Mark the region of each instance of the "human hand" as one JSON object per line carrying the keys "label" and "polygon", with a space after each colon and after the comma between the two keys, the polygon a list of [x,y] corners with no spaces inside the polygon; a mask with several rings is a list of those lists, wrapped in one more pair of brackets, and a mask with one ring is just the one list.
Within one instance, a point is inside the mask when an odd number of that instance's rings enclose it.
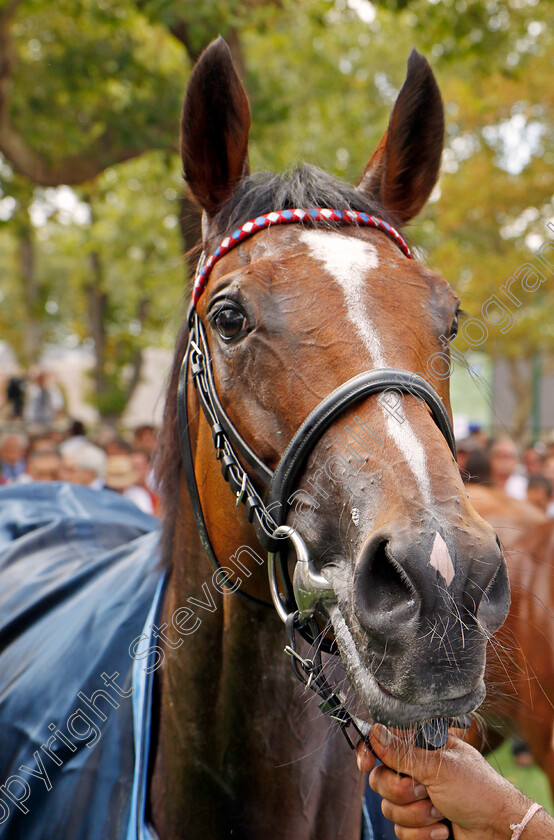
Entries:
{"label": "human hand", "polygon": [[[510,840],[512,833],[510,824],[520,822],[531,802],[497,773],[476,750],[452,734],[443,750],[433,752],[414,747],[411,732],[393,732],[380,725],[374,725],[370,737],[371,746],[384,764],[374,768],[375,760],[368,748],[362,743],[357,748],[358,765],[363,772],[372,770],[369,781],[372,788],[384,798],[382,809],[385,816],[396,824],[396,833],[400,840],[446,840],[449,828],[440,821],[445,818],[452,820],[454,840]],[[526,830],[531,840],[531,825]]]}

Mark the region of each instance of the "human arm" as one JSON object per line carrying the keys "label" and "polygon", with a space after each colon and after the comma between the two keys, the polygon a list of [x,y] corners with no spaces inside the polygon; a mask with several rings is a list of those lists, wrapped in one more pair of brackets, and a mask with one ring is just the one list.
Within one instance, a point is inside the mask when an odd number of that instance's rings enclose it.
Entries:
{"label": "human arm", "polygon": [[[452,821],[454,840],[512,840],[512,826],[521,822],[532,802],[495,771],[473,747],[451,734],[445,748],[435,752],[419,749],[411,743],[409,735],[396,734],[382,726],[376,724],[371,731],[371,744],[376,754],[384,763],[372,769],[369,782],[372,788],[383,797],[383,814],[396,824],[396,833],[400,840],[447,840],[447,827],[440,820],[447,818]],[[528,823],[522,834],[522,840],[554,840],[554,819],[541,809]],[[360,744],[357,751],[358,763],[361,770],[368,771],[376,761],[365,745]]]}

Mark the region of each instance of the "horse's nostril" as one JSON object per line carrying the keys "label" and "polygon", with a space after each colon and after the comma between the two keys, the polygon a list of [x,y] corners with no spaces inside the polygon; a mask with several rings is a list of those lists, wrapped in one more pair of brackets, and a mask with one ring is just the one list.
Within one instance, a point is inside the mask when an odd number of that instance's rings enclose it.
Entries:
{"label": "horse's nostril", "polygon": [[401,603],[415,598],[414,590],[402,568],[387,553],[387,543],[384,541],[379,543],[375,551],[371,565],[371,586],[366,589],[366,604],[371,608],[376,608],[387,611],[392,610]]}
{"label": "horse's nostril", "polygon": [[387,539],[379,539],[366,546],[357,565],[354,582],[353,603],[357,617],[363,627],[371,632],[373,639],[382,639],[383,643],[388,642],[389,648],[396,638],[401,627],[407,628],[407,624],[411,618],[416,616],[419,608],[419,598],[407,574],[397,561],[389,554]]}
{"label": "horse's nostril", "polygon": [[495,546],[491,542],[488,546],[483,546],[481,551],[472,562],[465,584],[463,594],[463,604],[469,615],[476,617],[483,630],[488,633],[494,633],[502,624],[506,617],[510,601],[510,596],[508,576],[501,545],[498,537],[495,533]]}
{"label": "horse's nostril", "polygon": [[496,632],[502,625],[507,615],[510,603],[510,592],[508,575],[505,563],[501,561],[495,574],[484,592],[477,610],[477,618],[481,626],[487,633],[492,634]]}

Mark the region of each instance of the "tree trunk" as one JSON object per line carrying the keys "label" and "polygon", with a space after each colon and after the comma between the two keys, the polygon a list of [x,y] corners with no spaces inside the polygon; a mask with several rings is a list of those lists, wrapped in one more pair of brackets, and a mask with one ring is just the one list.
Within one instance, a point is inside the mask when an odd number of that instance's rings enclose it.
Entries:
{"label": "tree trunk", "polygon": [[515,399],[515,408],[513,417],[511,433],[517,441],[522,442],[526,434],[526,424],[531,411],[530,361],[526,359],[512,359],[507,360],[510,373],[510,383]]}
{"label": "tree trunk", "polygon": [[101,260],[98,252],[93,251],[90,256],[92,280],[86,289],[88,304],[88,315],[91,335],[94,341],[95,349],[94,353],[95,357],[93,376],[97,396],[102,396],[106,390],[105,366],[106,360],[106,340],[105,321],[108,302],[108,295],[103,289]]}
{"label": "tree trunk", "polygon": [[40,289],[37,278],[33,237],[33,230],[28,220],[19,226],[19,251],[20,273],[23,289],[23,299],[27,313],[26,326],[24,333],[22,350],[23,362],[27,367],[38,362],[42,341],[42,332],[40,314]]}
{"label": "tree trunk", "polygon": [[[126,407],[132,398],[135,391],[141,380],[142,371],[144,359],[142,347],[138,347],[135,352],[132,363],[132,373],[126,391]],[[139,302],[137,312],[137,317],[143,329],[148,317],[150,306],[150,300],[143,298]]]}

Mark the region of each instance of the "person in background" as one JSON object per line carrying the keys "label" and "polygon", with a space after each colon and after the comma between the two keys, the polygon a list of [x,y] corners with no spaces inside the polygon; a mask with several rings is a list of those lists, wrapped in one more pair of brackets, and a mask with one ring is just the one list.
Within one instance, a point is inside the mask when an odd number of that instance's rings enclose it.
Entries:
{"label": "person in background", "polygon": [[60,443],[59,449],[62,455],[69,455],[73,449],[74,450],[78,449],[83,444],[87,442],[86,429],[84,424],[79,420],[73,420],[71,423],[68,435],[64,441]]}
{"label": "person in background", "polygon": [[469,434],[467,440],[473,444],[474,449],[486,449],[489,442],[488,438],[481,424],[477,422],[470,422],[468,429]]}
{"label": "person in background", "polygon": [[117,438],[117,433],[113,427],[106,423],[102,423],[95,432],[92,439],[94,443],[105,451],[108,444]]}
{"label": "person in background", "polygon": [[46,451],[51,451],[57,448],[54,442],[51,438],[50,433],[41,431],[42,432],[31,434],[27,450],[27,457],[31,452]]}
{"label": "person in background", "polygon": [[143,424],[134,430],[133,439],[133,449],[147,451],[152,457],[157,445],[157,430],[155,426],[147,424]]}
{"label": "person in background", "polygon": [[130,455],[132,448],[130,443],[121,437],[116,437],[107,442],[103,448],[108,457]]}
{"label": "person in background", "polygon": [[468,483],[490,484],[490,459],[488,453],[482,449],[477,449],[468,454],[466,462],[466,478],[463,480]]}
{"label": "person in background", "polygon": [[7,384],[6,391],[6,400],[11,406],[11,415],[12,419],[21,419],[23,416],[25,396],[25,379],[21,376],[11,376]]}
{"label": "person in background", "polygon": [[467,482],[467,464],[469,456],[476,450],[481,448],[477,441],[468,436],[460,440],[456,441],[457,462],[463,482]]}
{"label": "person in background", "polygon": [[546,459],[554,458],[554,432],[551,432],[547,437],[545,441],[545,455]]}
{"label": "person in background", "polygon": [[154,491],[154,487],[151,464],[151,454],[146,450],[138,449],[131,452],[131,461],[135,479],[135,485],[140,488],[144,489],[149,495],[152,503],[152,508],[155,515],[159,515],[159,500],[157,495]]}
{"label": "person in background", "polygon": [[[551,483],[554,490],[554,456],[547,456],[544,465],[543,474]],[[554,518],[554,498],[549,504],[547,510],[547,516],[550,518]]]}
{"label": "person in background", "polygon": [[43,370],[38,370],[34,374],[28,387],[25,405],[24,418],[28,423],[35,423],[51,425],[64,407],[63,395],[59,387],[55,384],[49,381],[47,374]]}
{"label": "person in background", "polygon": [[76,484],[88,486],[94,489],[101,489],[104,485],[106,473],[107,457],[102,449],[89,442],[83,442],[80,447],[74,449],[68,454],[62,454],[62,463],[60,474],[60,479]]}
{"label": "person in background", "polygon": [[108,455],[107,461],[106,478],[105,487],[119,493],[131,501],[144,512],[150,514],[154,514],[154,506],[149,492],[136,484],[136,476],[133,468],[132,459],[130,454],[119,454],[115,455]]}
{"label": "person in background", "polygon": [[543,470],[543,475],[548,478],[554,484],[554,456],[550,456],[545,459]]}
{"label": "person in background", "polygon": [[25,455],[27,443],[26,439],[23,435],[17,434],[6,434],[0,441],[0,475],[5,483],[12,483],[25,473],[26,469]]}
{"label": "person in background", "polygon": [[527,477],[543,474],[544,465],[546,457],[546,446],[542,443],[536,443],[525,448],[523,456],[523,463]]}
{"label": "person in background", "polygon": [[54,425],[49,428],[48,432],[50,440],[53,446],[57,448],[64,442],[67,436],[67,423],[63,421],[57,421]]}
{"label": "person in background", "polygon": [[518,451],[514,442],[509,438],[501,438],[494,442],[490,449],[490,465],[492,486],[502,490],[511,497],[520,500],[526,500],[527,479],[516,471],[519,461]]}
{"label": "person in background", "polygon": [[[59,452],[53,449],[48,450],[39,450],[31,451],[27,458],[27,467],[24,476],[29,481],[36,481],[40,482],[55,481],[59,480],[62,462]],[[19,480],[23,479],[22,475]]]}
{"label": "person in background", "polygon": [[552,493],[553,489],[552,482],[546,477],[540,474],[536,474],[529,477],[527,488],[527,501],[534,505],[548,515],[548,509],[552,499]]}

